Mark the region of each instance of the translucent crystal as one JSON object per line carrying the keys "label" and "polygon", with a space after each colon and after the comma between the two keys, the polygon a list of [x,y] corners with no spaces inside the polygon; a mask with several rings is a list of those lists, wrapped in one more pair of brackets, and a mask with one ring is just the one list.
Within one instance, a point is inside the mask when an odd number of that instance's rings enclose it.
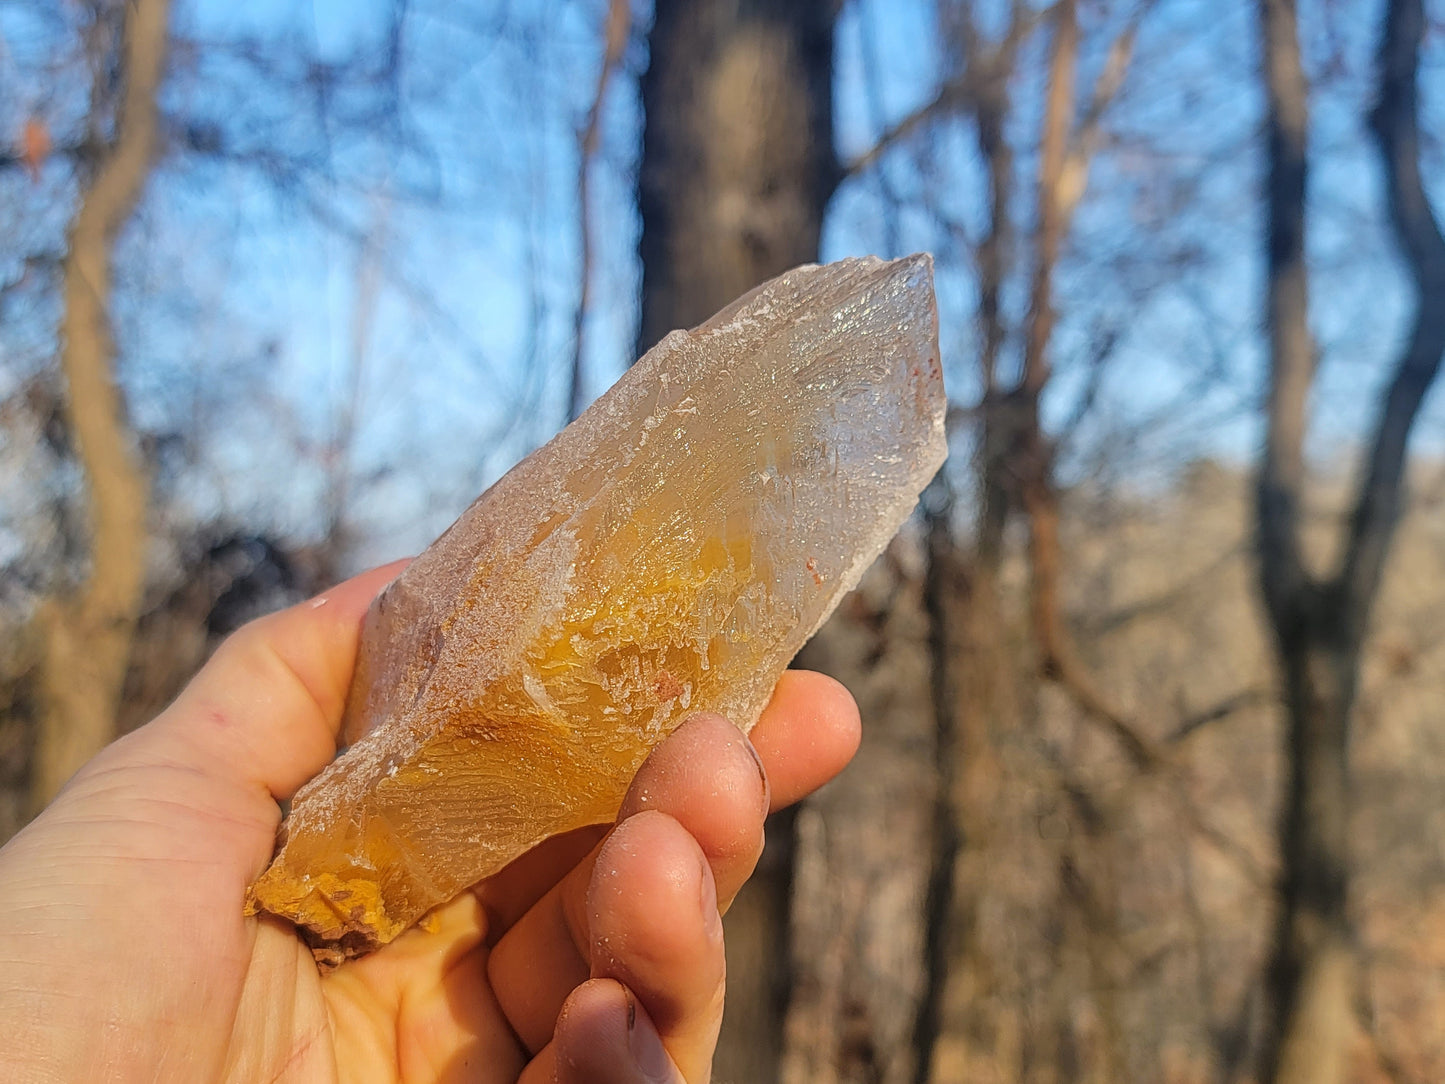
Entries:
{"label": "translucent crystal", "polygon": [[650,749],[691,713],[711,709],[750,730],[784,667],[896,531],[946,454],[931,258],[919,255],[887,263],[870,257],[794,269],[747,295],[695,330],[669,334],[578,420],[492,486],[380,596],[368,616],[343,730],[350,747],[295,797],[274,862],[249,891],[247,907],[296,922],[322,962],[333,962],[388,942],[427,912],[553,834],[612,819],[631,779]]}

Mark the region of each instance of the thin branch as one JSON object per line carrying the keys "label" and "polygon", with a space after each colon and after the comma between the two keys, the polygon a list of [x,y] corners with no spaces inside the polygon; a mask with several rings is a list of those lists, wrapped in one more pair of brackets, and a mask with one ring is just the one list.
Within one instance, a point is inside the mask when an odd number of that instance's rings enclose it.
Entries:
{"label": "thin branch", "polygon": [[1353,1007],[1359,1026],[1359,1031],[1373,1053],[1376,1066],[1391,1084],[1417,1084],[1421,1079],[1407,1069],[1400,1058],[1380,1040],[1367,973],[1362,969],[1357,981]]}
{"label": "thin branch", "polygon": [[[980,81],[987,75],[976,63],[967,62],[962,71],[945,81],[933,97],[908,114],[882,133],[871,147],[842,165],[839,180],[844,180],[870,169],[889,151],[938,119],[957,115],[970,109],[977,101]],[[1004,42],[1000,43],[995,52],[997,56],[1007,55],[1041,22],[1051,16],[1058,4],[1037,11],[1020,13],[1020,6],[1015,4],[1015,14]],[[973,49],[967,49],[977,55],[982,55]]]}
{"label": "thin branch", "polygon": [[1217,584],[1220,576],[1228,566],[1240,558],[1244,547],[1243,542],[1232,542],[1206,564],[1156,594],[1089,617],[1083,624],[1082,631],[1089,639],[1094,640],[1109,636],[1141,618],[1161,615],[1173,610],[1184,600],[1194,593]]}
{"label": "thin branch", "polygon": [[1111,44],[1105,63],[1095,81],[1088,105],[1076,128],[1061,179],[1061,198],[1065,219],[1070,219],[1086,188],[1089,165],[1097,149],[1103,117],[1124,84],[1131,62],[1140,25],[1155,5],[1155,0],[1145,0],[1134,11],[1125,27]]}
{"label": "thin branch", "polygon": [[350,362],[345,394],[339,405],[333,433],[324,452],[323,465],[327,480],[322,550],[326,566],[323,578],[328,579],[336,575],[347,544],[347,523],[353,491],[354,456],[367,370],[372,346],[375,315],[384,271],[380,255],[386,246],[390,204],[383,192],[375,200],[372,222],[356,258],[350,330]]}
{"label": "thin branch", "polygon": [[609,0],[605,31],[604,51],[595,92],[578,137],[579,153],[577,187],[579,226],[579,288],[573,327],[573,346],[567,420],[572,420],[581,414],[584,404],[585,324],[590,301],[591,260],[590,198],[589,185],[590,167],[599,143],[601,113],[611,76],[620,59],[630,32],[631,9],[628,0]]}
{"label": "thin branch", "polygon": [[[373,253],[378,266],[385,276],[387,284],[402,298],[426,314],[441,331],[466,353],[477,369],[484,371],[489,386],[499,386],[498,365],[436,298],[409,276],[398,260],[385,251]],[[349,242],[359,250],[368,245],[366,231],[348,220],[334,205],[316,197],[309,189],[298,185],[293,193],[308,213],[321,225]],[[506,426],[489,440],[500,440],[522,421],[513,414]]]}
{"label": "thin branch", "polygon": [[[1055,784],[1081,814],[1095,822],[1091,830],[1101,835],[1115,830],[1125,814],[1138,786],[1144,781],[1155,777],[1150,772],[1141,772],[1126,782],[1122,789],[1107,798],[1096,795],[1085,781],[1074,774],[1067,758],[1049,743],[1042,743],[1040,749],[1055,778]],[[1172,806],[1192,833],[1230,860],[1252,886],[1262,889],[1270,884],[1271,874],[1248,850],[1229,835],[1209,822],[1191,800],[1185,782],[1173,761],[1159,761],[1159,767],[1169,774],[1163,776],[1172,784],[1167,791]]]}
{"label": "thin branch", "polygon": [[[875,3],[864,8],[859,17],[859,44],[862,63],[863,88],[871,126],[880,129],[884,126],[884,106],[882,98],[882,81],[878,42],[879,36],[873,26],[864,25],[864,19],[870,15],[876,17],[880,6]],[[882,256],[893,257],[901,254],[900,230],[901,207],[902,203],[896,187],[886,169],[879,169],[875,175],[882,204],[882,221],[883,231]]]}
{"label": "thin branch", "polygon": [[1085,714],[1113,735],[1138,770],[1146,773],[1158,770],[1165,759],[1157,745],[1138,730],[1133,720],[1114,707],[1098,687],[1089,669],[1077,655],[1069,641],[1050,629],[1043,633],[1044,641],[1041,645],[1045,673],[1063,688]]}
{"label": "thin branch", "polygon": [[1022,412],[1019,453],[1023,504],[1030,528],[1031,617],[1043,675],[1059,683],[1085,714],[1113,735],[1140,771],[1153,771],[1161,765],[1162,754],[1126,715],[1111,704],[1080,657],[1062,616],[1062,558],[1058,496],[1054,483],[1054,450],[1042,427],[1039,402],[1050,376],[1048,350],[1055,323],[1052,296],[1053,277],[1072,214],[1070,194],[1065,190],[1079,35],[1076,0],[1060,0],[1054,10],[1055,22],[1039,164],[1037,258],[1032,282],[1022,377],[1015,392]]}
{"label": "thin branch", "polygon": [[1231,860],[1237,869],[1256,890],[1267,890],[1273,885],[1274,871],[1261,863],[1251,852],[1230,835],[1208,821],[1197,807],[1185,798],[1181,797],[1179,807],[1186,823],[1197,836],[1210,844],[1223,856]]}
{"label": "thin branch", "polygon": [[1277,701],[1277,695],[1273,691],[1257,688],[1248,688],[1230,695],[1210,707],[1185,718],[1164,740],[1166,745],[1178,745],[1202,729],[1215,723],[1226,720],[1243,710]]}
{"label": "thin branch", "polygon": [[868,170],[895,146],[938,119],[959,114],[969,107],[975,99],[974,72],[965,70],[944,83],[932,98],[884,131],[869,149],[843,164],[840,181]]}
{"label": "thin branch", "polygon": [[985,331],[980,357],[981,381],[985,399],[997,392],[998,360],[1007,334],[1001,307],[1002,290],[1010,269],[1011,228],[1010,201],[1013,178],[1013,152],[1004,130],[1010,106],[1009,80],[1014,70],[1018,46],[1026,32],[1028,14],[1018,2],[1013,5],[1010,27],[1002,43],[985,56],[969,9],[965,7],[961,27],[967,67],[980,73],[981,87],[974,107],[979,150],[987,165],[990,209],[988,232],[976,249],[980,283],[979,318]]}
{"label": "thin branch", "polygon": [[1055,11],[1054,39],[1051,49],[1043,131],[1040,146],[1037,257],[1032,286],[1021,390],[1032,399],[1040,394],[1049,377],[1048,346],[1056,322],[1052,301],[1052,279],[1068,226],[1068,209],[1064,196],[1062,182],[1069,152],[1068,141],[1073,108],[1075,75],[1079,44],[1079,31],[1076,0],[1061,0]]}
{"label": "thin branch", "polygon": [[1123,335],[1123,328],[1116,322],[1112,322],[1095,337],[1086,362],[1087,379],[1085,385],[1065,422],[1059,427],[1055,441],[1056,448],[1071,445],[1085,419],[1093,412],[1109,369],[1108,362],[1115,357],[1115,349]]}
{"label": "thin branch", "polygon": [[[54,144],[49,147],[45,155],[46,159],[61,158],[73,160],[80,160],[94,153],[97,149],[84,141],[68,141],[61,144]],[[26,153],[14,150],[0,150],[0,172],[13,170],[18,171],[31,169],[31,163]]]}
{"label": "thin branch", "polygon": [[1418,98],[1417,73],[1425,23],[1422,0],[1390,0],[1379,54],[1380,94],[1370,122],[1385,166],[1388,202],[1398,244],[1406,260],[1416,288],[1417,306],[1409,341],[1398,362],[1376,428],[1351,525],[1349,539],[1338,582],[1348,621],[1362,632],[1379,583],[1400,510],[1404,467],[1409,435],[1425,395],[1438,374],[1445,345],[1445,238],[1425,192],[1419,164]]}

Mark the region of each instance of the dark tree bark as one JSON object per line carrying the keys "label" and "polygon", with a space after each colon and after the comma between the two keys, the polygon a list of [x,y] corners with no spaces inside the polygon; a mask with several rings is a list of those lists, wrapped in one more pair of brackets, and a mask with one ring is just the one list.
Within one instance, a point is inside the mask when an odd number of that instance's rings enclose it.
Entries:
{"label": "dark tree bark", "polygon": [[64,262],[60,365],[67,389],[66,410],[84,480],[89,525],[89,568],[84,581],[71,595],[51,601],[39,615],[44,644],[40,679],[42,712],[33,782],[34,804],[43,806],[75,771],[112,737],[144,588],[149,484],[115,382],[115,346],[110,332],[111,262],[115,240],[133,212],[150,173],[159,142],[158,93],[164,70],[168,32],[169,0],[135,0],[125,4],[119,58],[100,56],[93,58],[95,87],[108,89],[116,63],[124,81],[114,137],[100,148],[97,168],[81,193]]}
{"label": "dark tree bark", "polygon": [[651,62],[641,85],[645,120],[639,188],[643,282],[639,354],[674,328],[693,326],[759,282],[798,264],[816,260],[824,210],[838,178],[832,135],[832,33],[836,7],[832,0],[659,0],[650,37]]}
{"label": "dark tree bark", "polygon": [[[832,42],[836,0],[658,0],[650,40],[651,62],[642,82],[644,130],[639,186],[643,275],[639,354],[672,329],[694,326],[755,285],[795,265],[817,260],[824,210],[838,178],[832,135]],[[716,1065],[717,1078],[763,1084],[778,1078],[788,986],[787,957],[792,821],[776,819],[758,873],[728,914],[728,1005]]]}
{"label": "dark tree bark", "polygon": [[1424,22],[1422,0],[1389,0],[1379,54],[1379,97],[1372,121],[1387,180],[1387,198],[1398,241],[1415,284],[1417,309],[1410,336],[1394,371],[1360,475],[1339,568],[1322,578],[1305,566],[1300,537],[1300,513],[1306,476],[1303,446],[1307,423],[1307,399],[1314,375],[1314,348],[1308,328],[1308,286],[1304,246],[1307,179],[1307,88],[1300,57],[1294,0],[1263,0],[1264,58],[1268,106],[1267,255],[1271,378],[1266,446],[1257,489],[1257,529],[1262,595],[1275,638],[1287,706],[1286,755],[1289,777],[1281,813],[1279,910],[1269,977],[1271,1009],[1264,1050],[1264,1077],[1276,1084],[1334,1084],[1343,1079],[1356,966],[1349,916],[1350,733],[1362,651],[1400,510],[1408,434],[1445,351],[1445,312],[1437,302],[1445,291],[1445,239],[1425,197],[1419,170],[1417,72]]}

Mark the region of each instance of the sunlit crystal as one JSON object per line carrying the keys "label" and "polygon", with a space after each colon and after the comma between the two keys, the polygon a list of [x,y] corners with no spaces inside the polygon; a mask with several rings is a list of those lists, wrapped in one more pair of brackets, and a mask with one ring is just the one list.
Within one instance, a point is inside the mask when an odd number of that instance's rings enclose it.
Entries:
{"label": "sunlit crystal", "polygon": [[945,455],[944,407],[930,257],[885,262],[869,258],[798,268],[757,289],[694,330],[668,335],[577,421],[497,482],[378,599],[368,616],[343,730],[350,747],[295,797],[275,862],[252,887],[247,906],[294,920],[322,961],[332,962],[385,944],[427,912],[554,834],[612,819],[633,775],[651,748],[694,711],[717,711],[750,730],[787,663],[894,534]]}

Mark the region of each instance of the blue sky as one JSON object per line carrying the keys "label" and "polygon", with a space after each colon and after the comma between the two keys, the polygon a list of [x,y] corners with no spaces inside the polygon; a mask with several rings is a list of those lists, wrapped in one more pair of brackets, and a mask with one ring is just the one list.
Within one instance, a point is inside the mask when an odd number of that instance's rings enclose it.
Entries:
{"label": "blue sky", "polygon": [[[159,173],[126,244],[127,285],[118,327],[138,418],[170,426],[187,412],[206,435],[204,457],[186,480],[185,497],[199,512],[218,507],[304,533],[314,523],[326,452],[357,386],[357,430],[349,452],[364,560],[416,548],[436,533],[476,492],[562,422],[576,287],[575,135],[598,65],[602,1],[413,3],[401,75],[405,151],[364,130],[321,131],[329,157],[321,179],[282,192],[246,170],[172,158]],[[1070,416],[1087,376],[1081,361],[1100,332],[1118,336],[1096,411],[1069,446],[1066,470],[1146,483],[1165,478],[1189,455],[1253,456],[1261,384],[1258,95],[1252,6],[1245,0],[1162,0],[1143,24],[1131,77],[1113,111],[1059,276],[1058,375],[1046,408],[1055,424]],[[1334,459],[1370,422],[1371,397],[1405,328],[1404,293],[1378,204],[1379,175],[1362,127],[1378,3],[1304,4],[1307,51],[1316,80],[1313,206],[1314,318],[1323,353],[1314,446],[1321,461]],[[947,121],[839,190],[826,227],[823,256],[937,248],[946,363],[957,400],[973,399],[976,295],[965,246],[982,231],[982,174],[967,119]],[[176,58],[167,99],[174,111],[227,123],[262,149],[313,146],[319,134],[304,97],[279,92],[225,51],[252,37],[278,62],[308,53],[336,63],[386,33],[380,0],[313,0],[308,4],[196,0],[179,6],[178,31],[203,46]],[[587,324],[589,392],[600,393],[631,359],[638,275],[632,183],[641,132],[636,79],[647,59],[639,38],[610,88],[593,186],[593,301]],[[838,28],[835,87],[837,144],[846,159],[934,93],[946,62],[930,2],[862,0],[846,5]],[[1016,80],[1017,229],[1031,227],[1032,140],[1040,101],[1041,38],[1024,54],[1030,75]],[[0,76],[42,89],[45,34],[0,11]],[[1101,62],[1106,30],[1127,15],[1127,5],[1085,5],[1084,90]],[[1433,131],[1445,131],[1444,43],[1436,35],[1425,65]],[[908,200],[926,196],[958,225],[950,235],[929,212],[906,208],[887,229],[882,180]],[[1440,450],[1445,414],[1438,391],[1421,423],[1420,446]],[[48,230],[63,228],[64,178],[55,177]],[[54,125],[75,112],[74,93],[49,95]],[[1015,317],[1027,302],[1022,267],[1005,299]],[[1200,372],[1212,365],[1229,375],[1201,392]],[[363,84],[334,91],[361,100],[373,89]],[[872,98],[864,89],[870,62],[878,75]]]}

